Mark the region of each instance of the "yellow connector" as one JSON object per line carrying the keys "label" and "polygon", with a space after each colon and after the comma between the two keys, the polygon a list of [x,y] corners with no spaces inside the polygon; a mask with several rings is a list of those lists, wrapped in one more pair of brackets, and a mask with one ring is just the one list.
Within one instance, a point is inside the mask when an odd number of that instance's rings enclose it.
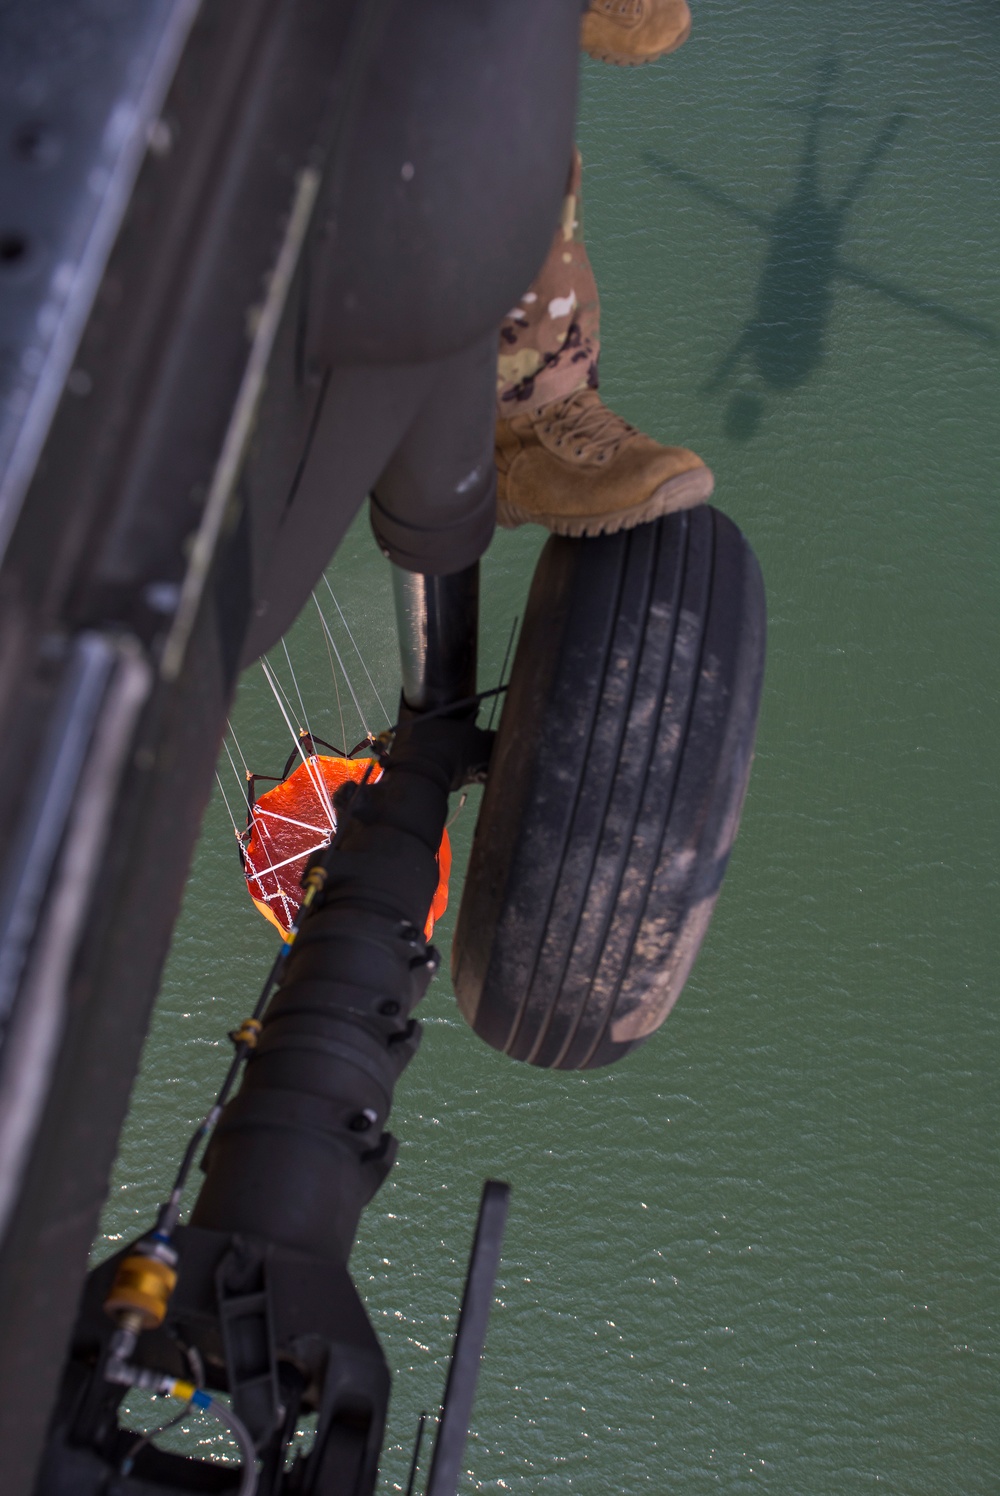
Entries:
{"label": "yellow connector", "polygon": [[250,1018],[243,1021],[238,1028],[230,1032],[229,1036],[234,1044],[244,1043],[249,1050],[255,1048],[261,1031],[262,1025],[259,1019]]}
{"label": "yellow connector", "polygon": [[104,1306],[106,1312],[120,1323],[128,1323],[132,1328],[146,1330],[158,1327],[164,1320],[171,1295],[177,1281],[176,1269],[159,1255],[150,1255],[137,1249],[121,1261],[110,1292]]}

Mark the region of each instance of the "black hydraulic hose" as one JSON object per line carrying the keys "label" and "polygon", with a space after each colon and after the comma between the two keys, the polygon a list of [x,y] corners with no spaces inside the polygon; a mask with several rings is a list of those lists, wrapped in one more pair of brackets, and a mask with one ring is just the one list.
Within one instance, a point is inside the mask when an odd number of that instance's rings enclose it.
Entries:
{"label": "black hydraulic hose", "polygon": [[458,784],[469,750],[472,723],[438,717],[401,724],[379,783],[341,788],[336,803],[344,811],[335,841],[322,858],[326,883],[286,960],[237,1096],[224,1108],[205,1156],[206,1176],[191,1218],[193,1226],[252,1234],[286,1246],[343,1263],[349,1256],[360,1214],[393,1164],[395,1141],[385,1129],[395,1083],[419,1043],[419,1026],[409,1017],[437,967],[437,954],[425,941],[423,928],[438,880],[437,853],[447,816],[449,790]]}
{"label": "black hydraulic hose", "polygon": [[[190,1138],[169,1195],[160,1210],[153,1234],[168,1241],[179,1219],[184,1188],[200,1147],[211,1135],[223,1113],[243,1065],[256,1044],[264,1012],[283,971],[291,947],[327,872],[324,867],[306,896],[287,939],[278,952],[262,988],[250,1019],[231,1035],[236,1049],[216,1099]],[[453,720],[488,699],[500,697],[508,688],[502,683],[496,687],[424,712],[415,718],[408,712],[404,721],[395,723],[380,741],[367,738],[350,751],[353,757],[362,747],[379,752],[381,743],[400,739],[389,763],[405,772],[422,750],[416,744],[431,745],[429,751],[437,756],[437,775],[444,773],[448,788],[455,788],[464,760],[467,766],[470,730],[476,732],[467,716]],[[361,803],[353,799],[342,805],[341,832],[334,845],[343,851],[352,813]],[[344,786],[348,795],[367,787],[375,759],[358,786]],[[339,860],[336,865],[344,876],[345,864]],[[421,730],[413,737],[414,729],[419,722]]]}
{"label": "black hydraulic hose", "polygon": [[[309,883],[300,910],[267,975],[250,1018],[229,1036],[235,1044],[235,1052],[214,1103],[192,1135],[180,1162],[170,1194],[160,1210],[153,1234],[168,1241],[179,1219],[183,1192],[199,1147],[210,1134],[220,1118],[245,1060],[256,1044],[262,1017],[282,971],[291,945],[325,877],[317,874]],[[374,765],[374,760],[360,783],[366,785]]]}

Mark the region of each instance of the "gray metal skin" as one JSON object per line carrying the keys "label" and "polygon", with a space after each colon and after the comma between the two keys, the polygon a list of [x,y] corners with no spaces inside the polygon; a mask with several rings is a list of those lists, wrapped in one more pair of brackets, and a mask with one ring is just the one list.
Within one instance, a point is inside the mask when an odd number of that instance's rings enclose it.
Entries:
{"label": "gray metal skin", "polygon": [[[198,7],[197,0],[150,0],[139,7],[124,0],[112,5],[86,0],[73,6],[5,6],[0,54],[0,130],[6,148],[0,156],[0,199],[5,205],[0,234],[0,316],[3,328],[3,362],[0,366],[0,554],[6,548],[73,363],[79,342],[149,143],[157,152],[169,149],[169,129],[159,115]],[[78,370],[72,387],[82,397],[89,376]]]}
{"label": "gray metal skin", "polygon": [[[0,79],[8,146],[0,259],[4,526],[0,539],[0,772],[8,786],[31,786],[0,826],[0,886],[16,889],[42,817],[61,828],[0,965],[18,974],[9,993],[9,1038],[43,985],[48,1023],[30,1111],[22,1112],[0,1251],[0,1438],[7,1496],[30,1491],[44,1426],[239,667],[281,636],[369,491],[376,534],[398,565],[433,576],[471,568],[492,533],[493,329],[541,264],[558,210],[574,128],[580,0],[487,0],[468,8],[442,0],[205,0],[195,9],[179,0],[15,0],[0,13]],[[55,750],[68,709],[86,769],[63,799]],[[12,1044],[0,1046],[0,1096],[12,1097],[22,1068]],[[84,636],[92,641],[95,689],[73,696]]]}

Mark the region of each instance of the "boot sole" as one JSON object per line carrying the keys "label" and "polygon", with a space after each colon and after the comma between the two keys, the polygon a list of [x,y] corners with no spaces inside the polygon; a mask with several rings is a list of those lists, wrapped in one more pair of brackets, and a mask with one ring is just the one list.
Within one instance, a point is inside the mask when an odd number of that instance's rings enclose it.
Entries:
{"label": "boot sole", "polygon": [[587,51],[587,54],[595,60],[618,66],[638,67],[656,61],[680,48],[687,40],[690,35],[692,27],[690,21],[685,30],[669,45],[658,52],[637,58],[633,54]]}
{"label": "boot sole", "polygon": [[714,476],[709,468],[702,466],[687,471],[659,485],[643,503],[626,510],[602,515],[560,516],[546,516],[531,512],[498,497],[497,524],[511,530],[529,522],[542,525],[553,533],[568,537],[592,537],[604,534],[613,534],[654,520],[665,514],[697,506],[710,498],[714,489]]}

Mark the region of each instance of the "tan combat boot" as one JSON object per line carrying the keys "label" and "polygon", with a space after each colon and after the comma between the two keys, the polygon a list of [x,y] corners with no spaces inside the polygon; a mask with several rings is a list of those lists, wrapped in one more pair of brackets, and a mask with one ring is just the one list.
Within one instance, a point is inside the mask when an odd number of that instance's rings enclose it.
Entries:
{"label": "tan combat boot", "polygon": [[680,47],[690,34],[691,16],[686,0],[592,0],[582,22],[581,47],[594,59],[621,65],[637,65],[652,61]]}
{"label": "tan combat boot", "polygon": [[582,389],[539,410],[502,416],[497,422],[498,523],[508,529],[533,521],[560,535],[581,536],[612,533],[703,502],[710,497],[715,483],[711,472],[696,454],[682,447],[665,447],[633,428],[602,404],[595,389]]}

